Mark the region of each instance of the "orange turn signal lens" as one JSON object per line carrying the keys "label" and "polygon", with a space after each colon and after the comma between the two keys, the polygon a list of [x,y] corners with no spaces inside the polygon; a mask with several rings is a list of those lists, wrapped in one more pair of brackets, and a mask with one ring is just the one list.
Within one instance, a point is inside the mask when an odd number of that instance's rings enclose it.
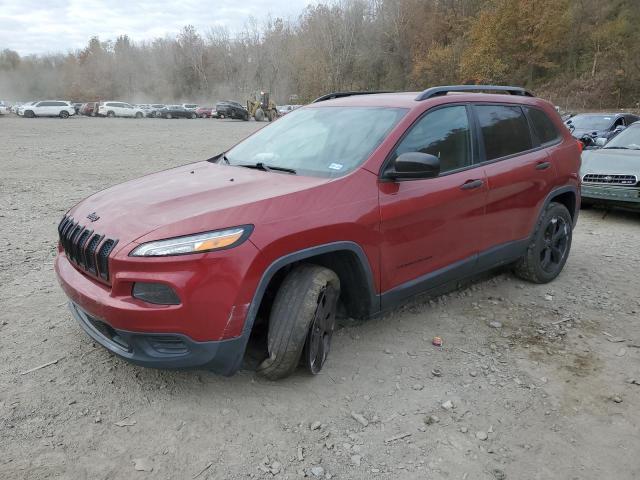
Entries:
{"label": "orange turn signal lens", "polygon": [[233,244],[240,239],[244,232],[243,230],[237,230],[227,235],[215,238],[208,239],[201,242],[195,243],[194,248],[194,252],[198,252],[212,250],[227,247]]}

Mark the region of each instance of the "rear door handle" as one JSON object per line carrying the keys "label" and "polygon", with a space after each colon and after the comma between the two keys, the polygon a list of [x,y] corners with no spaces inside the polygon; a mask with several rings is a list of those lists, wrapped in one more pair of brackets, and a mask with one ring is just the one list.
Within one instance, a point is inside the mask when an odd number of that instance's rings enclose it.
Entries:
{"label": "rear door handle", "polygon": [[468,190],[477,188],[481,187],[484,183],[483,180],[479,179],[474,179],[476,180],[470,180],[466,182],[462,185],[459,187],[463,190]]}
{"label": "rear door handle", "polygon": [[536,167],[536,170],[544,170],[550,167],[551,166],[550,162],[546,161],[545,162],[541,162],[537,163]]}

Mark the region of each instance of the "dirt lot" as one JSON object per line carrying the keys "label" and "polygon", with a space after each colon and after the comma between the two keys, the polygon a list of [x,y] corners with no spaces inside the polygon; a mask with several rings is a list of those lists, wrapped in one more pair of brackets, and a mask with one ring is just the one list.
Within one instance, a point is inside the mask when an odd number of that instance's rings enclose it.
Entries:
{"label": "dirt lot", "polygon": [[[245,370],[230,379],[196,371],[157,371],[129,365],[92,343],[70,315],[52,269],[58,220],[70,206],[92,192],[139,175],[211,156],[259,127],[254,123],[214,120],[28,119],[0,118],[0,232],[0,479],[145,479],[327,478],[344,479],[640,479],[640,247],[640,214],[584,210],[581,215],[571,255],[563,274],[554,283],[542,286],[523,283],[508,273],[499,273],[452,294],[433,299],[420,299],[382,318],[341,329],[334,338],[332,353],[323,374],[313,379],[301,372],[287,380],[271,384]],[[444,339],[443,349],[430,344],[436,334]],[[32,368],[57,360],[55,364],[28,373]],[[367,425],[360,424],[351,413],[365,417]]]}

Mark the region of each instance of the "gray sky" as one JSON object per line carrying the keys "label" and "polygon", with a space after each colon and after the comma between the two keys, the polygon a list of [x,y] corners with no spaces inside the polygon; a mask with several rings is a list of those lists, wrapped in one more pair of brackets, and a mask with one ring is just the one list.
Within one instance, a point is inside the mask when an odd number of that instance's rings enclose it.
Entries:
{"label": "gray sky", "polygon": [[226,26],[232,33],[241,30],[250,14],[260,22],[269,15],[295,19],[307,4],[317,3],[317,0],[123,0],[102,1],[98,0],[0,0],[0,49],[9,48],[23,55],[34,53],[63,52],[84,47],[91,36],[97,35],[102,40],[115,39],[118,35],[126,34],[136,41],[176,34],[184,25],[193,24],[202,34],[214,25]]}

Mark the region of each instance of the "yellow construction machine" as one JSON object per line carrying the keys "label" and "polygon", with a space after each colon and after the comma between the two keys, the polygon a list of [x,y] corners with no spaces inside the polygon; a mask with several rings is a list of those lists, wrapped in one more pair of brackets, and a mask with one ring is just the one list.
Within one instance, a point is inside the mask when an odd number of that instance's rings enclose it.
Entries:
{"label": "yellow construction machine", "polygon": [[266,92],[254,93],[253,97],[247,101],[247,108],[250,117],[254,118],[257,121],[262,121],[266,120],[271,121],[275,120],[279,116],[275,102],[270,100],[270,95],[267,91]]}

